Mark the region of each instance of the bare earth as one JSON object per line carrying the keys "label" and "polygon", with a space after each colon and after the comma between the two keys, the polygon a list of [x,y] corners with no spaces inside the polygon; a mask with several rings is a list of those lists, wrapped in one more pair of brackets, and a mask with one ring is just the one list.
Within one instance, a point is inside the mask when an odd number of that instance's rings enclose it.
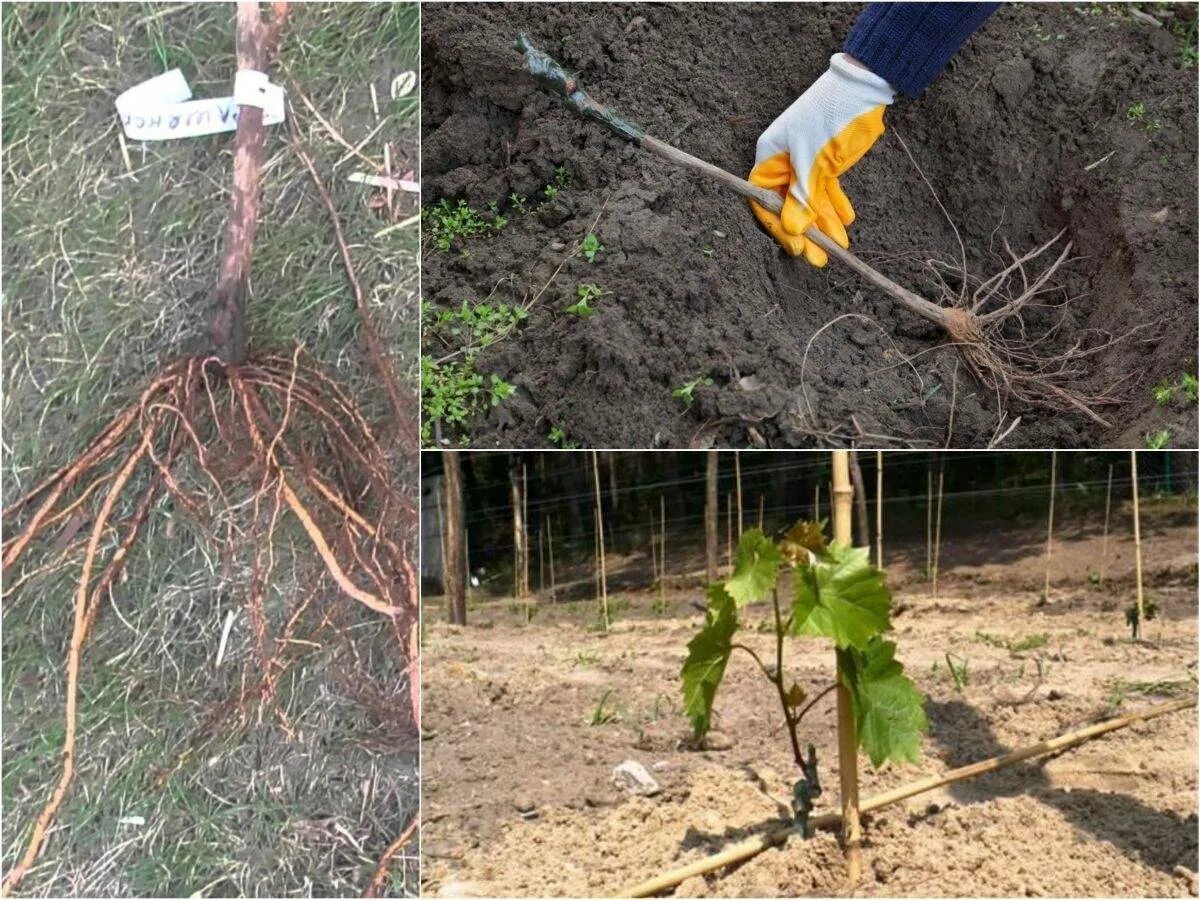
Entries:
{"label": "bare earth", "polygon": [[[430,895],[608,895],[775,825],[786,809],[795,772],[768,686],[745,655],[735,655],[717,699],[717,729],[733,743],[727,750],[688,750],[677,676],[687,641],[699,626],[699,581],[667,591],[665,608],[655,592],[623,592],[616,605],[629,601],[608,637],[594,630],[595,603],[544,604],[528,625],[518,607],[505,601],[474,607],[466,630],[428,622],[425,656],[423,888]],[[1132,546],[1123,536],[1112,539],[1105,585],[1090,585],[1086,573],[1100,561],[1100,531],[1066,533],[1056,544],[1050,602],[1038,604],[1043,563],[1036,533],[998,534],[948,548],[938,599],[907,562],[925,559],[923,546],[897,546],[886,559],[896,594],[895,634],[901,658],[927,698],[930,726],[920,767],[873,769],[861,759],[862,796],[991,756],[1115,714],[1196,692],[1196,530],[1193,513],[1149,518],[1145,531],[1147,590],[1162,610],[1139,644],[1131,643],[1122,612],[1132,598]],[[862,895],[1195,896],[1197,860],[1197,724],[1194,712],[1180,712],[1117,732],[1054,758],[1038,760],[911,799],[866,818]],[[731,871],[685,881],[676,893],[690,897],[850,894],[835,834],[821,833],[807,843],[797,838]],[[817,745],[825,791],[816,812],[837,808],[837,774],[832,694],[805,719],[802,738]],[[811,695],[832,681],[833,654],[798,644],[785,664]],[[611,770],[626,759],[643,763],[663,788],[654,798],[632,798],[611,784]],[[746,642],[767,653],[766,608],[748,609]],[[957,691],[943,657],[947,651],[968,662],[969,684]],[[1045,645],[1020,650],[1017,642],[1045,634]],[[1005,564],[983,564],[991,556],[1008,552]]]}

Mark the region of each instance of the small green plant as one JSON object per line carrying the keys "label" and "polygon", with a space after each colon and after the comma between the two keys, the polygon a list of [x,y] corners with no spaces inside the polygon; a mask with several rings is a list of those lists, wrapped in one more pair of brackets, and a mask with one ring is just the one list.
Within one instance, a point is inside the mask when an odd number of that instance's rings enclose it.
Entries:
{"label": "small green plant", "polygon": [[1126,115],[1129,122],[1140,126],[1148,134],[1152,135],[1161,131],[1161,124],[1158,120],[1147,118],[1147,110],[1143,102],[1138,102],[1131,105],[1128,109]]}
{"label": "small green plant", "polygon": [[672,396],[682,402],[686,409],[690,409],[695,401],[694,393],[697,387],[704,386],[710,386],[714,383],[712,378],[707,376],[699,376],[680,387],[672,390]]}
{"label": "small green plant", "polygon": [[1094,570],[1089,567],[1087,571],[1087,577],[1088,583],[1095,586],[1100,584],[1100,575],[1098,571]]}
{"label": "small green plant", "polygon": [[571,660],[571,668],[586,668],[594,665],[598,662],[600,658],[599,654],[594,652],[581,650],[575,653]]}
{"label": "small green plant", "polygon": [[456,238],[465,238],[485,234],[494,234],[503,228],[508,221],[493,210],[493,217],[489,220],[476,210],[470,207],[464,199],[453,203],[445,198],[434,205],[422,210],[422,218],[425,232],[439,250],[448,251]]}
{"label": "small green plant", "polygon": [[524,215],[528,212],[526,199],[515,192],[511,192],[508,198],[514,210],[520,215]]}
{"label": "small green plant", "polygon": [[[1141,622],[1136,603],[1129,605],[1125,612],[1126,625],[1130,628],[1132,639],[1136,641],[1141,637]],[[1143,597],[1143,610],[1145,621],[1156,620],[1158,613],[1158,605],[1152,598]]]}
{"label": "small green plant", "polygon": [[1200,384],[1194,374],[1190,373],[1182,373],[1179,385],[1181,391],[1187,400],[1192,403],[1196,403],[1200,394]]}
{"label": "small green plant", "polygon": [[580,283],[577,287],[576,294],[578,298],[577,302],[567,307],[565,312],[582,317],[588,317],[596,314],[596,309],[590,305],[590,302],[607,294],[599,286],[591,283]]}
{"label": "small green plant", "polygon": [[1172,28],[1172,32],[1183,41],[1179,53],[1179,66],[1185,70],[1193,68],[1197,65],[1198,54],[1197,37],[1197,18],[1192,18],[1191,22],[1186,24],[1177,21]]}
{"label": "small green plant", "polygon": [[1161,429],[1160,431],[1144,434],[1145,445],[1147,449],[1157,450],[1165,447],[1171,439],[1171,433],[1170,429]]}
{"label": "small green plant", "polygon": [[427,302],[422,303],[422,340],[428,348],[437,340],[458,350],[442,360],[430,354],[421,357],[422,408],[423,412],[422,441],[429,444],[437,428],[461,428],[472,415],[500,403],[515,391],[515,387],[494,374],[485,377],[475,371],[475,360],[479,351],[505,338],[527,319],[527,311],[521,306],[464,301],[459,308],[443,308]]}
{"label": "small green plant", "polygon": [[543,191],[544,196],[549,200],[553,200],[559,192],[559,188],[552,184],[550,185],[546,185]]}
{"label": "small green plant", "polygon": [[1161,406],[1168,405],[1171,401],[1173,396],[1174,390],[1173,386],[1165,380],[1158,383],[1153,389],[1153,396],[1156,403]]}
{"label": "small green plant", "polygon": [[560,426],[551,426],[548,436],[549,441],[564,449],[573,449],[577,447],[576,443],[567,439],[567,435],[564,429]]}
{"label": "small green plant", "polygon": [[554,185],[560,190],[568,188],[572,185],[573,181],[572,173],[567,169],[565,165],[559,165],[554,169],[555,175]]}
{"label": "small green plant", "polygon": [[1126,684],[1118,678],[1113,684],[1106,702],[1107,704],[1106,717],[1111,717],[1123,704],[1126,698],[1127,693]]}
{"label": "small green plant", "polygon": [[[895,658],[896,645],[881,636],[890,629],[891,597],[881,572],[870,564],[868,549],[826,543],[821,523],[800,522],[777,544],[756,528],[742,534],[731,577],[709,585],[704,628],[690,640],[681,676],[685,712],[691,720],[697,741],[703,739],[710,728],[714,702],[734,649],[749,654],[777,694],[794,761],[802,775],[793,788],[794,829],[809,837],[809,813],[821,791],[815,745],[810,743],[802,752],[798,727],[806,713],[831,687],[827,687],[808,702],[808,692],[786,673],[784,646],[788,638],[825,637],[835,644],[840,679],[850,694],[858,742],[877,768],[887,761],[917,761],[927,721],[921,695]],[[769,596],[773,603],[775,656],[770,666],[750,647],[736,641],[740,610]],[[781,603],[778,584],[781,569],[790,568],[793,596],[790,604]]]}
{"label": "small green plant", "polygon": [[589,725],[595,727],[615,723],[620,721],[619,714],[614,710],[606,707],[606,703],[613,692],[612,689],[607,689],[601,696],[590,718]]}
{"label": "small green plant", "polygon": [[977,642],[1014,653],[1037,649],[1046,645],[1049,641],[1049,635],[1045,633],[1036,633],[1024,636],[1002,637],[976,630],[974,638]]}
{"label": "small green plant", "polygon": [[969,682],[969,660],[964,657],[957,657],[947,652],[945,658],[949,673],[955,686],[956,691],[961,692],[965,689]]}
{"label": "small green plant", "polygon": [[651,609],[654,614],[660,616],[666,613],[669,607],[665,597],[659,596],[651,603]]}
{"label": "small green plant", "polygon": [[594,263],[597,253],[602,252],[606,249],[600,242],[597,236],[593,233],[588,233],[583,240],[581,244],[581,250],[588,263]]}

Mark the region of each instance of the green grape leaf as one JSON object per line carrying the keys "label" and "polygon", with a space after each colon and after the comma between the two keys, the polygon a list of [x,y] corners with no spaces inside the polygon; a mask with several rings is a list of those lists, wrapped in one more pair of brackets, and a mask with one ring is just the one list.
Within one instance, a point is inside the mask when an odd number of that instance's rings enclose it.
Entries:
{"label": "green grape leaf", "polygon": [[761,599],[774,588],[782,558],[774,543],[758,528],[743,533],[740,540],[732,576],[724,582],[725,589],[735,602],[738,608]]}
{"label": "green grape leaf", "polygon": [[806,699],[807,695],[803,688],[797,683],[793,683],[790,688],[786,691],[784,699],[788,706],[793,709],[799,707]]}
{"label": "green grape leaf", "polygon": [[885,761],[918,763],[922,736],[928,727],[928,721],[923,707],[924,697],[908,677],[903,674],[903,665],[894,659],[896,644],[875,637],[861,650],[838,650],[838,656],[844,679],[850,689],[855,715],[859,744],[867,753],[874,767],[879,768]]}
{"label": "green grape leaf", "polygon": [[824,533],[825,521],[800,521],[789,530],[780,541],[780,551],[791,565],[807,565],[809,560],[808,554],[810,551],[818,557],[823,557],[827,549]]}
{"label": "green grape leaf", "polygon": [[871,638],[890,628],[891,596],[878,569],[869,563],[869,549],[833,544],[828,547],[825,558],[810,566],[797,569],[795,579],[795,598],[792,609],[791,630],[792,635],[818,635],[831,637],[839,649],[849,647],[863,649]]}
{"label": "green grape leaf", "polygon": [[688,644],[688,654],[681,671],[682,686],[684,697],[684,710],[691,720],[697,737],[703,737],[710,727],[712,706],[732,650],[732,636],[738,628],[736,603],[721,583],[710,586],[708,607],[705,626]]}

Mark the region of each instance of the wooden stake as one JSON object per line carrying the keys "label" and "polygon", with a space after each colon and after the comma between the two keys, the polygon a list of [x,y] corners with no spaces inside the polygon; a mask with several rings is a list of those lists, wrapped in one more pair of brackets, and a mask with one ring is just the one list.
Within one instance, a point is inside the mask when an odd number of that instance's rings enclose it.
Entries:
{"label": "wooden stake", "polygon": [[557,603],[557,597],[552,530],[552,518],[548,516],[546,524],[547,526],[547,537],[551,590],[551,603]]}
{"label": "wooden stake", "polygon": [[462,474],[459,450],[447,450],[443,454],[446,514],[444,577],[450,623],[458,625],[466,625],[466,587],[467,579],[465,556],[465,528],[463,518]]}
{"label": "wooden stake", "polygon": [[523,565],[522,580],[524,596],[531,594],[529,572],[528,529],[529,525],[528,512],[528,499],[527,466],[523,460],[522,465],[522,526],[525,549],[523,556]]}
{"label": "wooden stake", "polygon": [[814,487],[814,508],[813,521],[820,521],[820,485],[818,482]]}
{"label": "wooden stake", "polygon": [[1103,530],[1102,553],[1099,570],[1098,584],[1102,586],[1106,572],[1111,503],[1113,471],[1113,466],[1110,462],[1108,469],[1104,525]]}
{"label": "wooden stake", "polygon": [[928,581],[932,579],[933,565],[932,549],[933,545],[933,493],[932,466],[927,468],[927,491],[926,514],[927,535],[925,576]]}
{"label": "wooden stake", "polygon": [[[862,864],[857,762],[857,739],[852,697],[846,683],[839,654],[837,678],[838,751],[842,814],[842,840],[849,883],[852,889],[861,878]],[[833,494],[833,541],[848,546],[852,543],[851,515],[852,497],[849,450],[834,450],[832,456]]]}
{"label": "wooden stake", "polygon": [[1048,520],[1045,556],[1045,575],[1042,596],[1043,602],[1048,602],[1050,585],[1050,569],[1052,553],[1052,541],[1056,487],[1056,450],[1052,450],[1051,459],[1051,469],[1050,492],[1048,510]]}
{"label": "wooden stake", "polygon": [[938,598],[938,578],[940,562],[940,536],[941,532],[944,488],[944,460],[939,460],[939,466],[936,517],[934,529],[933,565],[932,573],[933,591],[934,599]]}
{"label": "wooden stake", "polygon": [[[935,789],[1038,757],[1066,750],[1110,732],[1171,713],[1196,707],[1194,698],[1156,705],[1145,710],[1073,731],[1045,741],[903,785],[870,798],[861,804],[859,812],[871,812]],[[794,833],[790,826],[783,826],[732,846],[720,852],[625,889],[612,896],[621,897],[648,897],[664,892],[690,878],[745,861],[771,847],[784,845]],[[843,818],[835,812],[809,818],[810,826],[814,828],[832,828],[841,824]]]}
{"label": "wooden stake", "polygon": [[545,589],[545,554],[544,531],[539,523],[538,535],[539,549],[539,584],[538,595],[542,594]]}
{"label": "wooden stake", "polygon": [[1144,602],[1142,556],[1141,548],[1139,494],[1137,459],[1137,450],[1131,450],[1131,477],[1135,554],[1136,596],[1137,625],[1133,635],[1134,641],[1140,638],[1141,626],[1144,621]]}
{"label": "wooden stake", "polygon": [[727,492],[726,498],[727,524],[727,565],[731,574],[733,570],[733,542],[732,538],[733,534],[732,525],[732,502],[733,496],[732,492]]}
{"label": "wooden stake", "polygon": [[705,541],[706,555],[706,579],[710,584],[718,579],[718,534],[719,498],[717,485],[718,481],[718,451],[708,450],[706,461]]}
{"label": "wooden stake", "polygon": [[659,569],[656,544],[656,538],[652,511],[649,515],[649,525],[650,547],[652,559],[652,584],[658,580]]}
{"label": "wooden stake", "polygon": [[597,451],[593,450],[593,466],[596,506],[597,531],[599,551],[599,564],[601,599],[601,609],[603,630],[607,634],[610,624],[607,596],[607,588],[605,550],[603,530],[603,514],[602,510],[598,456]]}
{"label": "wooden stake", "polygon": [[764,504],[765,498],[763,494],[760,494],[759,501],[758,527],[760,531],[763,530],[764,516]]}
{"label": "wooden stake", "polygon": [[876,450],[876,457],[877,468],[876,489],[877,500],[876,507],[876,567],[883,570],[883,452]]}
{"label": "wooden stake", "polygon": [[740,535],[744,533],[743,510],[743,501],[742,484],[740,464],[740,450],[734,450],[737,508],[737,524],[739,539]]}
{"label": "wooden stake", "polygon": [[660,494],[660,527],[659,529],[661,542],[659,583],[661,587],[665,581],[666,571],[666,542],[665,519],[665,495]]}

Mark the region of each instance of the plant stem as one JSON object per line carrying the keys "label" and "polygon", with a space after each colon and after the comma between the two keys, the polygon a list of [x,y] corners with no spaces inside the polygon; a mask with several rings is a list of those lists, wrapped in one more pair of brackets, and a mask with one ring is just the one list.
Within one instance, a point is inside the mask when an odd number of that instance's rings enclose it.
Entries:
{"label": "plant stem", "polygon": [[797,721],[793,716],[787,702],[786,691],[783,685],[783,651],[785,630],[779,603],[778,589],[774,589],[773,594],[773,605],[776,629],[776,671],[775,676],[772,680],[779,696],[793,751],[794,759],[799,768],[808,776],[808,770],[800,748],[797,732]]}

